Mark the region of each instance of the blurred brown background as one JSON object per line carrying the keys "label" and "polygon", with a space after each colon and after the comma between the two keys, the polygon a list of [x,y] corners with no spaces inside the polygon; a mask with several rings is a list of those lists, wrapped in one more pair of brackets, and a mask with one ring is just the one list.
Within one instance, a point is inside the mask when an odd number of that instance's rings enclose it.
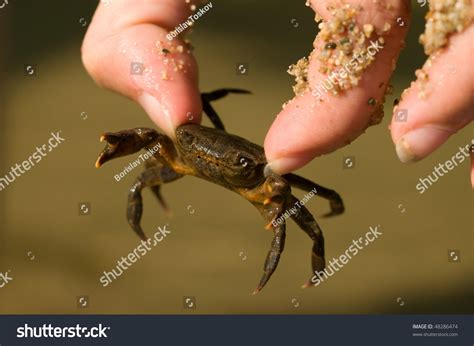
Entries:
{"label": "blurred brown background", "polygon": [[[144,112],[129,100],[97,87],[82,68],[79,48],[97,2],[33,1],[13,1],[0,11],[0,26],[3,32],[1,57],[2,79],[0,130],[1,151],[0,176],[25,159],[55,131],[61,130],[66,141],[33,168],[0,193],[0,272],[11,270],[12,282],[0,289],[0,313],[374,313],[473,313],[473,196],[469,180],[469,165],[466,161],[421,195],[415,189],[418,179],[431,173],[433,166],[448,159],[472,138],[472,125],[449,140],[444,147],[419,164],[407,167],[398,161],[387,129],[393,100],[407,86],[425,57],[417,41],[423,27],[424,8],[413,2],[414,18],[406,48],[402,54],[394,81],[394,95],[387,98],[386,119],[348,147],[314,161],[298,173],[319,183],[335,189],[343,196],[348,212],[334,219],[318,219],[325,233],[327,260],[339,256],[356,239],[364,235],[370,226],[381,225],[383,236],[358,254],[339,272],[316,288],[305,290],[299,288],[310,276],[310,239],[291,222],[288,226],[287,244],[278,269],[261,294],[250,296],[262,274],[262,266],[272,238],[264,228],[259,213],[245,200],[215,185],[189,177],[165,186],[164,194],[173,211],[173,217],[168,221],[149,191],[145,192],[144,230],[151,235],[158,226],[170,222],[171,235],[105,289],[99,281],[102,271],[114,268],[118,260],[140,244],[124,218],[127,193],[140,168],[118,183],[112,178],[136,157],[123,158],[96,170],[93,163],[103,146],[98,140],[101,132],[153,125]],[[269,2],[243,0],[238,1],[214,1],[212,10],[200,19],[191,37],[200,67],[201,89],[208,90],[228,86],[253,90],[253,96],[231,96],[215,104],[229,131],[261,144],[268,128],[284,101],[292,96],[292,79],[285,71],[290,64],[309,53],[316,30],[312,12],[304,6],[304,0],[292,2],[280,0]],[[317,216],[327,211],[328,204],[315,198],[307,206]],[[461,263],[448,263],[448,249],[461,250]],[[196,296],[196,310],[183,309],[183,296]],[[79,216],[78,205],[81,201],[91,203],[91,215]],[[249,63],[249,74],[242,76],[236,74],[236,63]],[[355,169],[343,169],[344,156],[355,156]],[[89,296],[89,308],[77,308],[77,296]],[[24,74],[24,65],[36,64],[36,74],[30,78]]]}

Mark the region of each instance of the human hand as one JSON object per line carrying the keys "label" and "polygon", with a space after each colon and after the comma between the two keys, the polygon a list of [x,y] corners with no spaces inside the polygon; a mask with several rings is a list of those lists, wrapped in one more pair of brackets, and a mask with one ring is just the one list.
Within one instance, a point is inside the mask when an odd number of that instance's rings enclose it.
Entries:
{"label": "human hand", "polygon": [[175,128],[186,122],[199,122],[201,117],[201,103],[198,88],[197,65],[188,45],[178,37],[168,40],[166,35],[188,19],[192,12],[193,1],[188,2],[172,0],[121,0],[123,1],[100,2],[84,39],[82,47],[82,60],[88,72],[98,84],[128,97],[140,104],[152,119],[165,133],[173,138]]}
{"label": "human hand", "polygon": [[[363,30],[365,24],[372,24],[375,32],[381,35],[369,36],[371,41],[383,37],[384,45],[376,55],[375,59],[363,73],[358,85],[333,96],[330,91],[324,93],[322,88],[317,89],[321,82],[328,81],[328,76],[319,70],[323,65],[317,57],[328,48],[328,41],[323,42],[324,36],[318,36],[314,42],[315,50],[309,61],[307,78],[310,89],[298,95],[289,102],[280,113],[268,132],[265,142],[265,150],[271,170],[281,174],[300,168],[315,157],[335,150],[349,143],[363,133],[367,127],[377,121],[377,108],[383,105],[384,93],[407,32],[410,12],[409,1],[391,0],[372,2],[357,0],[346,1],[355,8],[362,7],[355,18],[357,25]],[[430,81],[420,81],[423,77],[423,73],[417,73],[420,79],[404,92],[401,102],[394,108],[394,115],[398,109],[408,109],[409,115],[406,122],[398,122],[393,119],[390,129],[397,153],[402,162],[411,162],[419,160],[427,156],[443,143],[452,134],[472,121],[474,116],[474,72],[470,66],[473,53],[472,44],[474,25],[470,24],[462,33],[456,33],[450,37],[448,48],[440,52],[436,59],[428,60],[423,68]],[[324,20],[335,24],[335,17],[327,7],[335,1],[321,1],[311,0],[310,5]],[[445,78],[447,66],[456,66],[456,78]],[[438,3],[447,3],[443,0],[431,0],[431,7]],[[474,164],[471,168],[471,180],[474,187]],[[424,99],[417,95],[425,91]],[[321,93],[324,100],[317,101]],[[400,17],[404,25],[398,25]],[[329,46],[329,50],[337,50]],[[463,2],[469,5],[469,0]],[[365,28],[370,32],[370,27]]]}

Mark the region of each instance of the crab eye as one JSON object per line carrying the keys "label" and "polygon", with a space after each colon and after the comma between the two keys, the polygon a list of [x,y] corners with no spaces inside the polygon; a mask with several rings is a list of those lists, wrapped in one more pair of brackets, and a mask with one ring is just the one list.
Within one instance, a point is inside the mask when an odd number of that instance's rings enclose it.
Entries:
{"label": "crab eye", "polygon": [[183,148],[187,148],[191,147],[195,140],[195,139],[194,135],[190,134],[189,132],[182,129],[179,131],[177,131],[177,138],[178,142]]}
{"label": "crab eye", "polygon": [[239,175],[244,174],[244,172],[250,173],[255,166],[255,161],[246,154],[248,153],[244,153],[240,150],[232,149],[225,153],[223,159],[228,165],[232,167],[235,173]]}
{"label": "crab eye", "polygon": [[238,155],[235,162],[236,167],[238,167],[246,171],[251,171],[254,167],[255,165],[253,160],[245,156],[239,155]]}
{"label": "crab eye", "polygon": [[232,149],[225,153],[223,160],[226,164],[222,172],[225,180],[234,186],[245,187],[255,185],[261,175],[261,170],[258,163],[252,158],[251,153],[243,152],[243,150]]}

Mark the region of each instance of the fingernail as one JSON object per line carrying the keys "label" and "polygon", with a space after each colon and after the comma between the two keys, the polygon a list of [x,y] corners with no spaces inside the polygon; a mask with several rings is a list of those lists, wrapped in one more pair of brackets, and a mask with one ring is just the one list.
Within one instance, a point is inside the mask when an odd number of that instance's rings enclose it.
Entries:
{"label": "fingernail", "polygon": [[452,132],[442,129],[434,127],[423,127],[411,131],[404,135],[396,144],[396,152],[401,162],[408,163],[419,161],[428,155],[432,152],[448,139]]}
{"label": "fingernail", "polygon": [[138,102],[152,119],[165,133],[172,138],[176,137],[175,136],[175,127],[172,122],[170,114],[168,109],[162,105],[158,99],[152,95],[147,93],[142,93],[138,98]]}
{"label": "fingernail", "polygon": [[298,158],[287,158],[285,157],[268,162],[268,163],[265,168],[265,174],[273,172],[280,175],[288,173],[300,167],[301,166],[301,162],[302,160]]}
{"label": "fingernail", "polygon": [[274,173],[269,164],[267,162],[267,165],[265,165],[264,170],[264,176],[267,177],[273,174]]}

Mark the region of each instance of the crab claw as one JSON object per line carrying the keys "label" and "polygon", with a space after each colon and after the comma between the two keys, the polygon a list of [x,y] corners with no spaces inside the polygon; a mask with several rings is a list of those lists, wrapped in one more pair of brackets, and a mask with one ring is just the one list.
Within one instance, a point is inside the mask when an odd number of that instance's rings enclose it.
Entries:
{"label": "crab claw", "polygon": [[98,158],[95,165],[98,168],[106,162],[112,159],[131,154],[137,152],[157,139],[159,135],[155,130],[147,128],[136,128],[134,129],[121,131],[113,133],[108,132],[103,134],[100,139],[101,142],[106,141],[107,145]]}

